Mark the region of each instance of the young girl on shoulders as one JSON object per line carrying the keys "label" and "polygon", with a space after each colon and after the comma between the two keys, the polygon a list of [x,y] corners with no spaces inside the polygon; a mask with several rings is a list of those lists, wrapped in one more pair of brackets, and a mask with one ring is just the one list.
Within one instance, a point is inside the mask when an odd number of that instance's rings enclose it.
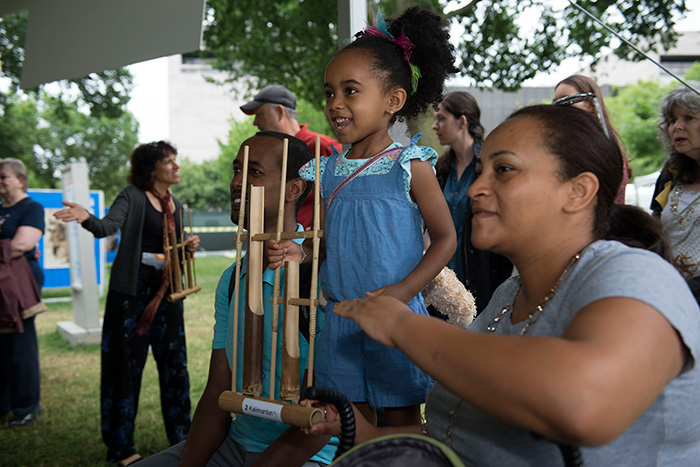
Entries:
{"label": "young girl on shoulders", "polygon": [[[433,170],[438,155],[432,148],[417,146],[418,134],[406,148],[393,141],[387,131],[394,122],[417,116],[441,100],[446,75],[456,71],[445,19],[425,10],[411,7],[395,20],[386,23],[380,13],[374,23],[356,36],[356,40],[339,51],[327,66],[325,74],[326,116],[340,142],[351,147],[345,152],[321,159],[321,191],[323,195],[325,259],[320,271],[322,288],[328,297],[327,311],[339,302],[372,295],[388,295],[405,302],[415,313],[427,314],[420,292],[446,264],[455,251],[456,236],[449,211]],[[316,385],[339,389],[369,417],[370,407],[384,407],[389,425],[403,425],[420,421],[419,405],[424,402],[431,380],[399,351],[374,342],[352,321],[327,312],[325,323],[318,337],[314,372]],[[302,256],[298,246],[282,242],[267,249],[272,268],[287,259],[298,259]],[[423,255],[422,222],[430,232],[432,243]],[[314,166],[308,163],[299,173],[307,180],[314,180]]]}

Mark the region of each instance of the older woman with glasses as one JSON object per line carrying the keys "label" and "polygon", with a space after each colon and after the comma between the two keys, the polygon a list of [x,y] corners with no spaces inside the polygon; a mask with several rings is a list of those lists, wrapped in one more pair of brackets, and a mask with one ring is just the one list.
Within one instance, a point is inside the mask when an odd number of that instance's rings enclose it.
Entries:
{"label": "older woman with glasses", "polygon": [[700,302],[700,95],[692,89],[684,86],[672,90],[663,101],[662,110],[661,136],[669,150],[668,158],[657,181],[654,197],[651,206],[654,215],[660,218],[669,236],[674,255],[686,265],[685,275],[697,300]]}
{"label": "older woman with glasses", "polygon": [[555,88],[553,105],[571,105],[594,114],[598,117],[606,135],[614,140],[618,145],[622,154],[623,160],[623,175],[620,187],[614,201],[617,204],[625,204],[625,191],[631,172],[624,149],[622,145],[618,134],[609,117],[604,101],[601,89],[593,79],[582,75],[573,75],[559,82]]}
{"label": "older woman with glasses", "polygon": [[[33,292],[37,298],[44,281],[44,275],[36,256],[36,246],[45,230],[44,208],[39,203],[31,199],[26,192],[28,184],[28,171],[23,162],[14,158],[7,158],[0,161],[0,238],[3,243],[3,262],[9,264],[8,268],[17,268],[7,272],[18,278],[17,289],[10,292],[15,295]],[[5,418],[11,412],[15,417],[7,425],[12,428],[22,428],[34,423],[40,410],[40,368],[38,344],[34,316],[21,316],[22,332],[0,333],[0,417]],[[26,276],[21,274],[13,260],[23,257],[30,272]],[[3,279],[5,286],[11,286],[11,281]]]}
{"label": "older woman with glasses", "polygon": [[[77,203],[63,202],[68,207],[53,215],[66,222],[75,220],[97,237],[102,238],[121,229],[121,242],[112,268],[102,332],[101,413],[102,437],[108,448],[107,458],[125,466],[141,459],[134,446],[134,428],[142,375],[150,346],[158,367],[162,410],[168,440],[173,445],[185,439],[190,427],[189,383],[182,299],[169,302],[165,298],[170,276],[164,254],[164,224],[176,231],[176,237],[180,239],[182,228],[180,221],[183,204],[170,193],[170,186],[180,182],[175,148],[165,141],[137,146],[131,156],[131,166],[128,178],[130,185],[121,190],[104,219],[98,219]],[[200,243],[196,235],[186,239],[187,248],[194,251]]]}

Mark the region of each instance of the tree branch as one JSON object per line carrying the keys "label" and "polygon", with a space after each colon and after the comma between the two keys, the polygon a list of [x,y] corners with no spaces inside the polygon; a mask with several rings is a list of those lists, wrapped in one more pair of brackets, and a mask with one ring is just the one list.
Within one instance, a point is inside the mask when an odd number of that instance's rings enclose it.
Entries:
{"label": "tree branch", "polygon": [[444,15],[447,19],[460,16],[465,16],[471,12],[476,6],[476,4],[480,2],[480,0],[471,0],[467,5],[457,10],[456,10]]}

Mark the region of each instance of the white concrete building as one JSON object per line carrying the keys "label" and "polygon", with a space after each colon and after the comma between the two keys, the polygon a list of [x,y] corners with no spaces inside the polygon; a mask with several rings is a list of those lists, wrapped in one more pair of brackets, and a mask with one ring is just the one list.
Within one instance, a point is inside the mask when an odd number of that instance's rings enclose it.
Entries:
{"label": "white concrete building", "polygon": [[177,147],[179,154],[195,162],[217,158],[219,151],[218,140],[225,142],[231,125],[231,118],[241,120],[248,117],[238,107],[247,101],[243,86],[219,85],[206,81],[206,77],[221,81],[226,78],[226,73],[213,69],[201,59],[192,55],[174,55],[167,58],[167,127],[169,140]]}
{"label": "white concrete building", "polygon": [[[650,61],[645,59],[639,62],[632,62],[624,61],[611,53],[597,65],[596,70],[584,73],[595,78],[600,85],[608,85],[623,86],[629,84],[634,84],[639,80],[657,80],[665,85],[675,80]],[[675,46],[670,49],[648,54],[655,60],[675,74],[682,78],[694,61],[700,61],[700,29],[694,31],[682,32]]]}

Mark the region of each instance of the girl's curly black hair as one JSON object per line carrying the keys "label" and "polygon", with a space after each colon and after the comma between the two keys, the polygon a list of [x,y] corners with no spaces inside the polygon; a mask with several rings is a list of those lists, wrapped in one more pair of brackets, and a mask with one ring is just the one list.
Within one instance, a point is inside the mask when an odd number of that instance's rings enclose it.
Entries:
{"label": "girl's curly black hair", "polygon": [[421,70],[421,76],[418,80],[416,92],[412,94],[411,68],[404,58],[403,48],[384,37],[371,36],[359,31],[354,41],[339,51],[337,55],[352,50],[360,50],[368,52],[373,58],[371,69],[382,75],[386,91],[398,85],[407,92],[406,104],[397,113],[392,120],[416,117],[431,106],[437,105],[442,98],[444,82],[448,74],[457,72],[454,63],[454,47],[449,41],[448,22],[442,17],[430,11],[417,7],[406,9],[396,20],[387,19],[389,32],[395,37],[400,37],[403,31],[413,44],[410,62]]}

